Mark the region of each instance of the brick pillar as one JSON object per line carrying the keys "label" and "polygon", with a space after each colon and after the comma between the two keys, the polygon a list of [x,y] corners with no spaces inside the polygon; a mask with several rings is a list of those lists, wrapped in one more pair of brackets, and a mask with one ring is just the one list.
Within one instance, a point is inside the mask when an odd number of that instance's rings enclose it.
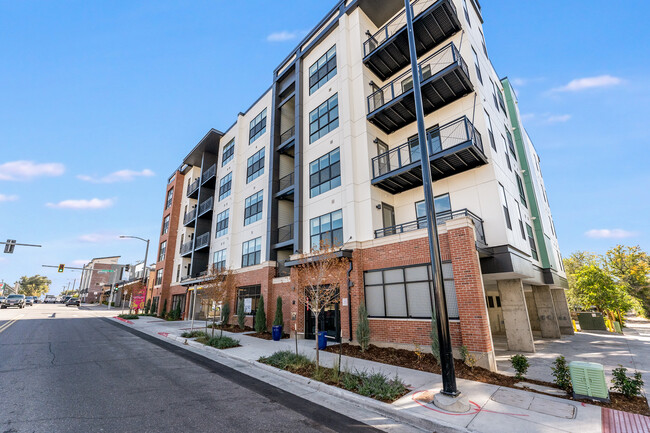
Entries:
{"label": "brick pillar", "polygon": [[574,335],[574,330],[566,297],[566,293],[564,289],[555,289],[551,288],[551,293],[560,330],[562,335]]}
{"label": "brick pillar", "polygon": [[509,351],[535,352],[534,342],[525,299],[522,282],[520,279],[498,280],[497,283],[500,297],[508,347]]}
{"label": "brick pillar", "polygon": [[476,248],[475,232],[473,221],[469,218],[459,218],[448,221],[446,225],[453,270],[455,288],[459,313],[462,342],[479,360],[478,365],[496,371],[496,364],[481,271],[479,258]]}
{"label": "brick pillar", "polygon": [[560,338],[561,336],[560,330],[556,314],[550,287],[546,285],[542,286],[532,286],[533,293],[537,309],[537,313],[539,318],[541,334],[543,338]]}

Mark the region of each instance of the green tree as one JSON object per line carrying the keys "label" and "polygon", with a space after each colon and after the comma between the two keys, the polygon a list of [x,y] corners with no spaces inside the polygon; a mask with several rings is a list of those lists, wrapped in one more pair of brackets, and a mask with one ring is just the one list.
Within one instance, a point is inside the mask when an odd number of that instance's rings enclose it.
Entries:
{"label": "green tree", "polygon": [[261,296],[257,306],[255,317],[255,321],[254,326],[256,332],[258,333],[267,332],[266,316],[265,311],[264,300],[263,296]]}
{"label": "green tree", "polygon": [[39,275],[35,275],[30,277],[22,276],[19,281],[19,294],[23,294],[27,296],[35,296],[39,297],[49,291],[49,285],[51,284],[51,280],[44,276]]}
{"label": "green tree", "polygon": [[567,277],[569,288],[566,294],[569,307],[575,310],[578,310],[582,308],[581,302],[576,289],[576,274],[586,266],[593,265],[598,265],[600,260],[598,256],[592,253],[584,251],[576,251],[563,260],[564,267]]}
{"label": "green tree", "polygon": [[283,311],[283,304],[282,297],[278,295],[276,302],[276,307],[274,319],[273,324],[273,326],[283,326],[284,322]]}
{"label": "green tree", "polygon": [[641,304],[644,316],[650,317],[650,257],[638,246],[628,246],[618,245],[605,253],[604,260],[604,265],[607,271],[612,275],[617,278],[631,296],[635,298]]}
{"label": "green tree", "polygon": [[575,292],[581,304],[585,307],[595,306],[598,311],[605,312],[627,311],[635,305],[634,299],[630,296],[622,285],[617,283],[605,270],[595,265],[590,265],[582,267],[575,275]]}
{"label": "green tree", "polygon": [[358,308],[358,322],[356,332],[356,337],[359,344],[362,352],[364,352],[368,348],[370,341],[370,329],[367,310],[365,304],[361,303]]}
{"label": "green tree", "polygon": [[237,312],[237,316],[238,326],[241,330],[245,329],[245,316],[244,301],[243,299],[239,299],[238,303]]}

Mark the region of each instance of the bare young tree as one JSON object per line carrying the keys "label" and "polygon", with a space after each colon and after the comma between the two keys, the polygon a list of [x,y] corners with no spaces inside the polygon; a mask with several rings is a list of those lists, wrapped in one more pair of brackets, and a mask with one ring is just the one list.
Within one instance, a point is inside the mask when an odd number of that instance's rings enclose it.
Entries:
{"label": "bare young tree", "polygon": [[337,256],[338,248],[333,248],[322,244],[320,248],[300,257],[298,264],[294,266],[291,278],[297,291],[299,303],[306,306],[307,310],[313,314],[315,318],[316,352],[317,368],[319,364],[318,334],[319,330],[319,319],[322,312],[328,307],[340,303],[340,287],[347,279],[348,259]]}
{"label": "bare young tree", "polygon": [[[230,295],[236,292],[236,278],[234,272],[229,269],[220,270],[214,267],[211,267],[205,280],[196,294],[201,298],[201,302],[208,305],[208,311],[211,303],[224,305],[228,300]],[[212,328],[212,337],[214,337],[214,330],[216,326],[216,321],[217,317],[215,308],[212,318],[213,323]],[[206,328],[207,326],[208,315],[206,312]]]}

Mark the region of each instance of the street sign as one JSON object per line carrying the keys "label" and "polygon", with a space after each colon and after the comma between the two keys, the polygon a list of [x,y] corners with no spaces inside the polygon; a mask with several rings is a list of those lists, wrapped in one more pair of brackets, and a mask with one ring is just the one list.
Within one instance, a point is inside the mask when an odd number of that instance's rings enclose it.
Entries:
{"label": "street sign", "polygon": [[16,244],[16,240],[7,239],[4,250],[4,253],[11,254],[14,252],[15,244]]}
{"label": "street sign", "polygon": [[108,273],[115,272],[115,270],[109,269],[105,270],[99,270],[96,272],[101,273]]}

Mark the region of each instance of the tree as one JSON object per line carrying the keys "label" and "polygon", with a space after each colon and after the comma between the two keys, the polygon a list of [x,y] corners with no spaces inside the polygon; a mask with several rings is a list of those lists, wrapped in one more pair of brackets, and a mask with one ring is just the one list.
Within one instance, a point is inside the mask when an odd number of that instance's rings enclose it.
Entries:
{"label": "tree", "polygon": [[238,327],[242,330],[246,329],[245,328],[245,316],[244,301],[243,299],[239,299],[238,304],[237,311],[237,315]]}
{"label": "tree", "polygon": [[365,304],[361,303],[358,308],[358,321],[356,331],[356,337],[359,344],[362,352],[365,352],[369,345],[370,339],[370,329],[367,310]]}
{"label": "tree", "polygon": [[581,302],[575,287],[575,274],[586,266],[593,265],[597,266],[599,264],[600,260],[599,256],[589,252],[583,251],[576,251],[563,260],[564,267],[567,277],[569,288],[566,294],[569,307],[575,310],[582,308]]}
{"label": "tree", "polygon": [[299,303],[306,307],[307,311],[314,315],[315,321],[316,349],[316,356],[317,368],[319,364],[318,336],[319,328],[319,319],[321,314],[326,308],[338,303],[340,299],[340,287],[347,277],[348,259],[337,255],[338,250],[322,244],[319,250],[311,250],[311,253],[303,255],[298,260],[298,264],[293,267],[292,280],[297,290]]}
{"label": "tree", "polygon": [[589,307],[594,306],[599,312],[609,313],[619,311],[627,311],[633,307],[635,303],[633,298],[630,296],[622,285],[617,283],[604,269],[592,264],[585,266],[575,274],[575,292],[581,304],[585,307]]}
{"label": "tree", "polygon": [[[228,295],[236,289],[236,277],[232,270],[228,269],[220,270],[212,266],[209,271],[206,279],[197,293],[208,306],[213,303],[223,305],[227,303]],[[212,337],[214,337],[214,332],[217,316],[215,308],[213,315]],[[206,323],[209,316],[206,313]]]}
{"label": "tree", "polygon": [[261,296],[257,306],[254,323],[254,328],[257,333],[262,333],[267,331],[266,318],[264,301],[264,297]]}
{"label": "tree", "polygon": [[162,319],[166,318],[167,312],[167,299],[164,299],[163,307],[161,313],[159,317],[164,318]]}
{"label": "tree", "polygon": [[283,304],[282,297],[278,296],[276,300],[276,308],[275,313],[274,320],[272,324],[274,326],[283,326],[284,322],[283,313]]}
{"label": "tree", "polygon": [[35,296],[39,297],[48,292],[49,290],[49,285],[52,283],[51,280],[44,276],[39,275],[35,275],[30,277],[22,276],[19,281],[19,285],[20,287],[18,293],[23,294],[27,296]]}
{"label": "tree", "polygon": [[603,259],[605,268],[612,276],[616,277],[625,288],[629,294],[641,303],[643,316],[650,317],[650,257],[638,246],[628,246],[618,245],[606,252]]}

